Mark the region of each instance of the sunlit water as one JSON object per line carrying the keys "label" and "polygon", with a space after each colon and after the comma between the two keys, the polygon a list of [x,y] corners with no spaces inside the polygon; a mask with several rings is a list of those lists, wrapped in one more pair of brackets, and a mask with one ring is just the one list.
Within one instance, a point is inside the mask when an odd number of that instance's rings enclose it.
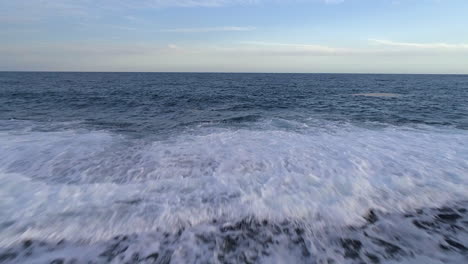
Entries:
{"label": "sunlit water", "polygon": [[468,259],[468,76],[405,75],[218,74],[86,73],[0,73],[0,262],[13,263],[108,263],[466,263]]}

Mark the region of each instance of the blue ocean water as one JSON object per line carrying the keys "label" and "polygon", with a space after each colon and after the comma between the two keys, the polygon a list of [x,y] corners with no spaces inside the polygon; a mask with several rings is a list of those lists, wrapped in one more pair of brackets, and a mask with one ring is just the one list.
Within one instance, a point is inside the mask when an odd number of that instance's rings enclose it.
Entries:
{"label": "blue ocean water", "polygon": [[252,74],[214,73],[78,73],[0,72],[0,233],[0,262],[16,263],[162,263],[468,263],[468,75]]}

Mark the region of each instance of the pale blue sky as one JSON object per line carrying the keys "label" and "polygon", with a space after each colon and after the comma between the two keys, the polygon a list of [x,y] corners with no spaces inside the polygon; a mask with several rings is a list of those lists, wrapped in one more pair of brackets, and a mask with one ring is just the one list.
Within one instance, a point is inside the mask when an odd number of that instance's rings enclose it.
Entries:
{"label": "pale blue sky", "polygon": [[0,70],[124,71],[208,71],[239,72],[371,72],[394,73],[468,73],[468,0],[232,0],[0,0]]}

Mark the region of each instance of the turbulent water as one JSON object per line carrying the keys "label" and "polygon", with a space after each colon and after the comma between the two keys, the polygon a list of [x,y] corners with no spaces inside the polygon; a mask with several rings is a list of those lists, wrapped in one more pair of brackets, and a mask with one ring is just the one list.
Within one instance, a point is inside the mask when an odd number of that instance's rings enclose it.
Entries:
{"label": "turbulent water", "polygon": [[0,73],[0,263],[372,263],[468,263],[468,76],[406,75],[254,74],[112,73],[5,73]]}

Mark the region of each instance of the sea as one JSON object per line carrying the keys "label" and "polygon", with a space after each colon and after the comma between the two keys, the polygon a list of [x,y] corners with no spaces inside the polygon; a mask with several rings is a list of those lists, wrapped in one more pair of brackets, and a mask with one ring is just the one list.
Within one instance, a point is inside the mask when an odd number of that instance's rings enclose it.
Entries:
{"label": "sea", "polygon": [[468,75],[293,74],[227,73],[92,73],[52,72],[0,72],[0,263],[276,263],[445,263],[468,263]]}

